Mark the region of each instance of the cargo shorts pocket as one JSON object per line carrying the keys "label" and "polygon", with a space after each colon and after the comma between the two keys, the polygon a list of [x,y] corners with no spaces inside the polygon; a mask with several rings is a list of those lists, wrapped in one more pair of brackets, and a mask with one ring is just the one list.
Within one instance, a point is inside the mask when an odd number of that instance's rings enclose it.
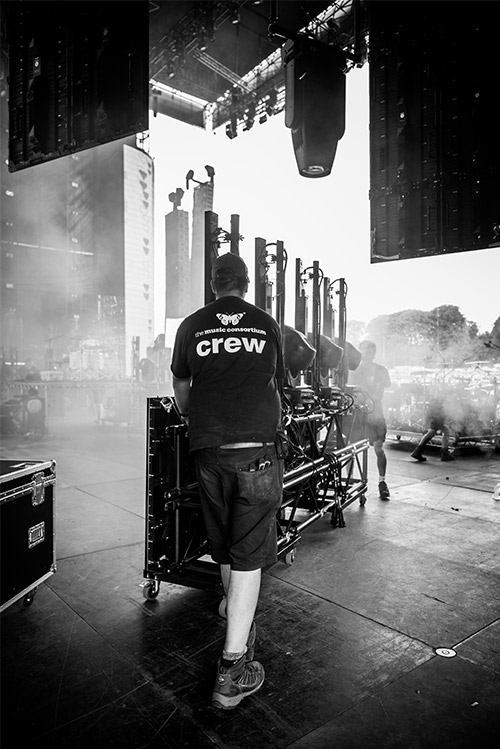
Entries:
{"label": "cargo shorts pocket", "polygon": [[239,496],[247,500],[248,503],[256,505],[260,504],[265,505],[265,504],[279,506],[282,496],[283,472],[283,460],[275,460],[270,466],[262,470],[248,471],[238,471],[237,475]]}

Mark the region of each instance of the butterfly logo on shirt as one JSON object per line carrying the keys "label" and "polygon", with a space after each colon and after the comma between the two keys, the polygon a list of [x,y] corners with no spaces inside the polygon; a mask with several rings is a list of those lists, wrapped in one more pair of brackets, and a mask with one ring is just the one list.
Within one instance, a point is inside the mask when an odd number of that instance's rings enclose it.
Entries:
{"label": "butterfly logo on shirt", "polygon": [[216,316],[219,320],[224,326],[232,325],[233,326],[237,325],[244,315],[246,313],[241,313],[230,314],[220,313],[216,313]]}

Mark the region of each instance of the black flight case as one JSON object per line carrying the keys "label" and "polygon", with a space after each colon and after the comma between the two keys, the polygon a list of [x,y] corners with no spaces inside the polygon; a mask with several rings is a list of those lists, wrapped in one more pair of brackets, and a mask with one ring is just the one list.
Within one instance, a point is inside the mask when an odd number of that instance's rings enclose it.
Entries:
{"label": "black flight case", "polygon": [[56,570],[55,545],[55,499],[56,465],[54,461],[20,461],[0,459],[0,612],[22,598],[24,605],[31,605],[38,585],[50,577]]}

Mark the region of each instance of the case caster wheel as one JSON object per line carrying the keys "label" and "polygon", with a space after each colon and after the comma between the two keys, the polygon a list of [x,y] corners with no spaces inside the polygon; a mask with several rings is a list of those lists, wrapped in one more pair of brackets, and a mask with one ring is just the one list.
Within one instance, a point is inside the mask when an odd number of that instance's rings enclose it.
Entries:
{"label": "case caster wheel", "polygon": [[367,499],[365,494],[364,494],[360,496],[359,502],[360,506],[364,507],[366,503]]}
{"label": "case caster wheel", "polygon": [[218,611],[218,613],[220,617],[226,619],[226,613],[227,601],[226,597],[223,597],[219,604]]}
{"label": "case caster wheel", "polygon": [[293,549],[287,553],[284,558],[285,565],[289,566],[292,565],[295,560],[295,557],[296,553],[295,549]]}
{"label": "case caster wheel", "polygon": [[34,598],[36,594],[37,588],[34,588],[34,589],[30,591],[24,596],[23,601],[23,606],[26,607],[30,607],[33,602]]}
{"label": "case caster wheel", "polygon": [[148,600],[152,600],[157,598],[160,590],[160,585],[159,581],[153,580],[155,581],[148,581],[142,584],[143,592],[143,597]]}

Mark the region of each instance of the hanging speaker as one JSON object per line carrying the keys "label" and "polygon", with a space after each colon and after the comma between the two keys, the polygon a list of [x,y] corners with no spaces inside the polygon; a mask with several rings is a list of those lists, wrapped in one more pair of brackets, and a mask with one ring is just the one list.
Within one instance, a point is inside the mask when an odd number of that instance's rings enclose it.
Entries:
{"label": "hanging speaker", "polygon": [[9,54],[9,171],[16,171],[98,145],[130,136],[147,129],[149,94],[149,4],[141,0],[131,0],[121,3],[104,0],[97,2],[67,2],[60,0],[45,2],[26,1],[7,3],[6,32]]}
{"label": "hanging speaker", "polygon": [[329,46],[308,37],[297,37],[293,40],[289,40],[284,44],[283,58],[285,69],[285,125],[292,130],[292,140],[299,173],[306,177],[323,177],[330,174],[336,153],[338,143],[345,131],[345,112],[346,82],[344,70],[346,61],[345,54],[337,47]]}

